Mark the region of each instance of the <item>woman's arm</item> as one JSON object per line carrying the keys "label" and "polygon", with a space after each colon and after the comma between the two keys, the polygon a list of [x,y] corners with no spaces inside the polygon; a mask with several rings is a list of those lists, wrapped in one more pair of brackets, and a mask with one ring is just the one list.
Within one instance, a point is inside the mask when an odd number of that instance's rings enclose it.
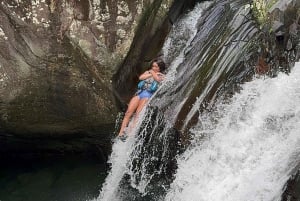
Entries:
{"label": "woman's arm", "polygon": [[161,81],[163,81],[165,78],[165,74],[161,73],[159,73],[157,74]]}
{"label": "woman's arm", "polygon": [[151,70],[150,72],[154,79],[155,80],[159,82],[163,81],[164,77],[164,74],[158,72],[158,73],[155,72]]}
{"label": "woman's arm", "polygon": [[164,79],[165,75],[161,73],[157,73],[152,70],[148,70],[150,71],[145,71],[144,73],[139,76],[139,80],[143,80],[147,79],[151,77],[155,78],[153,79],[155,80],[159,82],[160,82]]}
{"label": "woman's arm", "polygon": [[150,71],[145,71],[144,73],[139,76],[139,80],[144,80],[149,78],[153,76],[152,75]]}

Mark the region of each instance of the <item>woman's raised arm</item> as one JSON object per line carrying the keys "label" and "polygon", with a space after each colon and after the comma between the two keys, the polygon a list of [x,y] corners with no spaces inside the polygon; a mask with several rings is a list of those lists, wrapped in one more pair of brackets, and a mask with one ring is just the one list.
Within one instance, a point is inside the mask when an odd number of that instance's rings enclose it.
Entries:
{"label": "woman's raised arm", "polygon": [[145,71],[144,73],[139,76],[139,80],[144,80],[151,77],[152,75],[150,71]]}
{"label": "woman's raised arm", "polygon": [[161,82],[164,78],[163,74],[158,72],[159,73],[152,71],[154,70],[150,70],[150,72],[154,79],[155,80],[159,82]]}

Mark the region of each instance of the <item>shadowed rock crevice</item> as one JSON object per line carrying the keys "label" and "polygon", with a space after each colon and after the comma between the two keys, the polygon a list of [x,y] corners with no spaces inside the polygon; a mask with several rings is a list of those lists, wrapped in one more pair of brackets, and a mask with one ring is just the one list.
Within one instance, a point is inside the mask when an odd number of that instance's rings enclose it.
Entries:
{"label": "shadowed rock crevice", "polygon": [[115,94],[117,101],[120,101],[120,107],[124,109],[124,104],[129,101],[129,100],[136,89],[136,84],[138,80],[138,75],[142,72],[148,68],[150,61],[154,58],[161,56],[160,51],[165,40],[165,38],[169,32],[173,22],[182,14],[195,5],[196,1],[192,0],[184,1],[177,1],[175,0],[169,10],[165,11],[168,15],[161,15],[161,7],[164,2],[162,1],[156,1],[150,5],[148,9],[144,11],[143,15],[136,30],[136,34],[130,47],[130,49],[126,57],[123,62],[119,66],[117,71],[113,77],[113,86],[115,90]]}

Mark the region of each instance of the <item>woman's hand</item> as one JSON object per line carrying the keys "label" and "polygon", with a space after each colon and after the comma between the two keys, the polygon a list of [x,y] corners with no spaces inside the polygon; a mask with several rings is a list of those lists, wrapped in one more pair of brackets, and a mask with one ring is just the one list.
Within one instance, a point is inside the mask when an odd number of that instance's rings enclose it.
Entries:
{"label": "woman's hand", "polygon": [[150,72],[152,76],[154,79],[155,80],[159,82],[160,82],[164,79],[164,75],[162,73],[153,71],[154,70],[150,70]]}
{"label": "woman's hand", "polygon": [[165,78],[165,74],[159,72],[158,75],[158,76],[160,79],[160,81],[163,81]]}

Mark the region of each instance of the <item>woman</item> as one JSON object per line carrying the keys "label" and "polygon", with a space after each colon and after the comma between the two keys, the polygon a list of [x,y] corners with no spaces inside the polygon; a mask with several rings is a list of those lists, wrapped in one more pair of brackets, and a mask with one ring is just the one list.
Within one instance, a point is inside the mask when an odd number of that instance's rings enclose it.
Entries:
{"label": "woman", "polygon": [[135,95],[130,101],[126,112],[123,120],[121,126],[118,136],[120,137],[124,137],[124,132],[134,112],[136,112],[136,116],[135,119],[137,119],[139,114],[145,105],[156,90],[155,86],[164,79],[164,74],[161,72],[164,72],[165,68],[165,64],[162,60],[156,59],[155,59],[151,61],[150,65],[150,69],[146,71],[142,74],[139,77],[140,82],[139,83],[139,90]]}

